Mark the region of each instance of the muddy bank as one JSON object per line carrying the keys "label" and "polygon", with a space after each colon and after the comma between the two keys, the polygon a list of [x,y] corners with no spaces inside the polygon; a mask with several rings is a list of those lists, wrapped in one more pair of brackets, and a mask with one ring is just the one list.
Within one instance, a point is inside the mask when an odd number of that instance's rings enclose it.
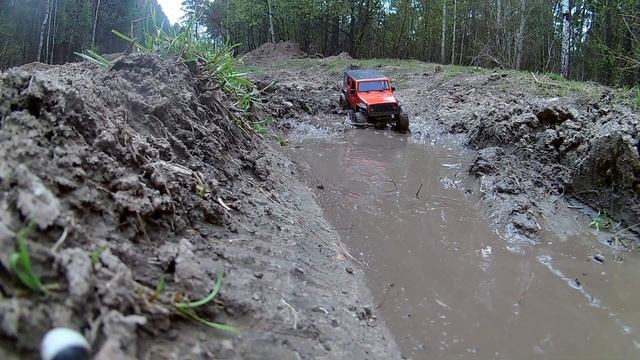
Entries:
{"label": "muddy bank", "polygon": [[[216,84],[192,76],[186,67],[154,56],[132,55],[117,62],[107,72],[85,63],[48,67],[13,69],[3,75],[0,96],[0,243],[1,251],[0,284],[0,358],[35,359],[42,334],[53,326],[66,326],[77,329],[87,337],[99,359],[134,358],[173,359],[227,358],[231,359],[398,358],[398,352],[385,327],[377,324],[362,273],[341,244],[338,235],[325,221],[309,190],[296,179],[296,170],[289,161],[233,124],[233,117],[242,116]],[[15,252],[17,233],[30,226],[34,228],[27,235],[34,271],[49,289],[46,293],[28,290],[10,273],[9,255]],[[211,292],[218,273],[224,273],[224,284],[216,300],[196,310],[201,318],[231,325],[239,329],[239,335],[222,332],[181,317],[173,306],[176,302],[199,299]]]}
{"label": "muddy bank", "polygon": [[517,91],[504,91],[515,86],[516,79],[511,79],[509,73],[477,76],[465,76],[447,81],[435,74],[429,76],[437,85],[429,88],[424,96],[436,100],[427,117],[440,123],[450,132],[464,135],[466,145],[478,152],[469,169],[470,173],[478,178],[485,203],[497,209],[493,212],[499,221],[508,221],[506,236],[513,239],[524,238],[536,240],[543,221],[538,211],[539,203],[545,200],[554,202],[563,197],[572,197],[608,214],[629,226],[637,224],[640,213],[640,203],[638,183],[640,179],[640,159],[638,151],[638,114],[607,99],[608,89],[591,85],[601,93],[599,98],[582,98],[577,94],[569,94],[564,97],[543,97],[535,95],[536,85]]}
{"label": "muddy bank", "polygon": [[[471,150],[475,155],[473,161],[466,165],[467,172],[478,179],[478,186],[468,190],[479,192],[492,220],[501,227],[505,239],[517,245],[537,243],[545,220],[540,208],[545,203],[567,206],[565,199],[586,204],[585,211],[596,218],[598,211],[609,215],[601,217],[616,237],[636,238],[635,227],[621,231],[638,223],[640,218],[640,170],[639,115],[615,99],[615,90],[593,84],[577,83],[534,77],[530,74],[504,71],[497,73],[476,68],[445,67],[417,62],[386,60],[353,60],[346,57],[320,60],[291,58],[268,66],[253,76],[260,84],[276,83],[271,89],[270,107],[273,116],[281,119],[283,126],[289,128],[298,123],[327,126],[314,117],[324,118],[328,114],[346,114],[338,110],[335,99],[339,91],[340,72],[349,67],[372,67],[386,72],[396,84],[398,96],[411,118],[413,136],[416,140],[428,142],[445,137],[447,145],[459,146],[461,151]],[[328,125],[342,131],[341,125]]]}

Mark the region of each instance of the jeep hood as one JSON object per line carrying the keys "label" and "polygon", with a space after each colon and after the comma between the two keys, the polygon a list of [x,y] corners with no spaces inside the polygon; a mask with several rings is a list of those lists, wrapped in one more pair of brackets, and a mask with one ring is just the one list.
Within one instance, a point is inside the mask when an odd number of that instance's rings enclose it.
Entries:
{"label": "jeep hood", "polygon": [[397,103],[396,99],[392,92],[387,90],[388,91],[381,91],[363,92],[359,93],[359,97],[368,105],[388,103]]}

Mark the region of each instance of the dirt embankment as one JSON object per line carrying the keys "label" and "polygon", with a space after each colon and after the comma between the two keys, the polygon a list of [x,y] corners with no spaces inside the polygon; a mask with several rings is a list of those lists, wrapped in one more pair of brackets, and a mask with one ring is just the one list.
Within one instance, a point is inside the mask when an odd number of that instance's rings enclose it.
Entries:
{"label": "dirt embankment", "polygon": [[274,44],[270,43],[266,43],[254,50],[246,54],[243,58],[246,63],[264,66],[276,63],[283,60],[304,58],[308,55],[302,51],[297,43],[286,41],[288,42],[281,42]]}
{"label": "dirt embankment", "polygon": [[[240,115],[216,84],[193,77],[185,66],[153,56],[133,55],[117,61],[107,72],[86,63],[52,67],[13,69],[1,76],[0,100],[0,357],[4,359],[37,359],[39,341],[47,330],[57,325],[78,329],[87,337],[97,358],[194,359],[217,358],[223,359],[398,358],[397,348],[384,326],[375,326],[371,298],[364,284],[363,275],[342,246],[334,230],[328,226],[308,189],[294,178],[296,171],[290,162],[233,125],[233,118]],[[10,271],[9,255],[15,252],[17,234],[31,223],[35,226],[27,237],[34,270],[44,284],[58,288],[44,294],[27,290]],[[224,284],[217,300],[197,309],[198,316],[238,327],[239,335],[223,333],[179,316],[174,302],[200,299],[210,292],[219,272],[225,272]]]}
{"label": "dirt embankment", "polygon": [[[450,79],[436,72],[423,77],[428,86],[424,86],[412,97],[417,107],[413,112],[427,120],[439,123],[450,133],[462,135],[466,145],[478,153],[469,168],[469,173],[479,178],[481,195],[499,222],[506,223],[506,237],[511,240],[536,240],[545,220],[538,206],[544,201],[555,202],[563,197],[577,199],[598,210],[606,211],[629,226],[637,224],[640,217],[640,170],[638,114],[612,101],[610,89],[591,84],[588,95],[580,94],[581,89],[562,88],[576,85],[562,82],[541,84],[518,73],[463,75]],[[540,92],[565,92],[564,96],[540,95]]]}
{"label": "dirt embankment", "polygon": [[[263,75],[256,75],[257,81],[265,85],[275,80],[277,84],[270,88],[271,94],[270,111],[290,127],[292,121],[312,121],[309,115],[322,117],[327,114],[339,114],[336,100],[339,89],[340,71],[347,67],[374,67],[384,71],[396,82],[399,96],[411,118],[413,138],[420,141],[445,134],[450,138],[449,145],[460,144],[473,151],[476,157],[467,168],[468,173],[478,178],[480,194],[494,221],[505,227],[504,238],[511,243],[536,243],[544,226],[544,214],[540,209],[542,202],[556,204],[561,198],[578,200],[623,222],[615,231],[640,223],[640,152],[638,114],[613,99],[613,90],[599,85],[552,80],[545,77],[542,81],[529,74],[505,71],[494,73],[483,69],[438,66],[431,64],[390,60],[368,61],[352,60],[345,56],[341,58],[287,62],[287,66],[272,63],[264,67]],[[276,56],[281,59],[297,59],[284,51]]]}

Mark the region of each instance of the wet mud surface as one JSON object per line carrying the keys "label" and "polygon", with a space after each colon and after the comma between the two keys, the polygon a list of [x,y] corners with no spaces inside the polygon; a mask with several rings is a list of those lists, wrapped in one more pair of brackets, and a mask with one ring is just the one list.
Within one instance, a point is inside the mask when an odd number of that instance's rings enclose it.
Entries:
{"label": "wet mud surface", "polygon": [[[299,179],[294,165],[265,142],[242,131],[231,119],[241,115],[219,85],[192,75],[186,66],[150,55],[129,55],[105,70],[86,63],[52,66],[41,65],[9,70],[0,81],[0,359],[39,359],[39,343],[46,331],[58,325],[79,330],[89,341],[95,359],[226,359],[399,358],[398,350],[382,320],[376,322],[372,296],[365,285],[363,271],[355,267],[337,233],[328,225],[308,188]],[[34,273],[55,291],[28,290],[17,278],[8,257],[17,250],[17,237],[32,223],[26,238]],[[211,291],[219,273],[226,275],[218,298],[195,310],[199,318],[234,326],[240,334],[222,332],[181,316],[175,305],[203,298]]]}
{"label": "wet mud surface", "polygon": [[[264,65],[254,75],[258,83],[270,84],[270,111],[290,137],[291,148],[285,152],[297,162],[330,221],[352,252],[360,256],[376,301],[376,307],[389,326],[405,357],[415,359],[452,358],[574,358],[578,359],[635,358],[640,354],[640,319],[636,311],[640,266],[636,227],[640,202],[636,183],[639,178],[638,115],[613,99],[612,90],[593,84],[583,85],[543,81],[528,74],[452,68],[417,62],[353,60],[346,58],[292,60]],[[398,89],[397,94],[411,118],[411,135],[405,136],[386,130],[355,130],[346,123],[347,113],[336,109],[340,72],[349,67],[377,68],[390,76]],[[601,232],[589,226],[600,210],[614,217]]]}
{"label": "wet mud surface", "polygon": [[[405,357],[414,359],[453,358],[536,358],[559,359],[636,358],[640,352],[640,318],[634,309],[638,295],[640,260],[636,254],[618,253],[598,241],[598,235],[583,226],[588,217],[575,211],[559,214],[553,205],[548,208],[549,221],[545,221],[540,244],[522,251],[514,251],[495,227],[489,225],[479,196],[473,193],[475,181],[464,170],[470,154],[459,149],[425,143],[390,131],[359,130],[336,133],[303,129],[294,132],[291,154],[300,164],[310,184],[317,184],[316,195],[331,223],[335,226],[349,248],[365,261],[368,283],[375,295],[377,309],[390,327]],[[606,261],[602,264],[593,259],[594,254],[604,254]],[[423,183],[418,199],[415,193]]]}

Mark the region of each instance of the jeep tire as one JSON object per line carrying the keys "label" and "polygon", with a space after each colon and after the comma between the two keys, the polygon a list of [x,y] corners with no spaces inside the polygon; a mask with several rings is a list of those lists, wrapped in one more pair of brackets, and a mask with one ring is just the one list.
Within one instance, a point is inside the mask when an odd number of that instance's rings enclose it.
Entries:
{"label": "jeep tire", "polygon": [[339,102],[339,106],[341,110],[345,110],[349,109],[349,105],[347,101],[346,100],[344,93],[341,93],[340,95]]}
{"label": "jeep tire", "polygon": [[367,121],[367,115],[361,112],[352,112],[351,115],[351,119],[352,125],[356,126],[357,127],[366,127]]}
{"label": "jeep tire", "polygon": [[401,112],[398,116],[398,121],[397,119],[396,124],[395,128],[397,132],[405,133],[409,131],[409,120],[408,116],[405,112]]}

